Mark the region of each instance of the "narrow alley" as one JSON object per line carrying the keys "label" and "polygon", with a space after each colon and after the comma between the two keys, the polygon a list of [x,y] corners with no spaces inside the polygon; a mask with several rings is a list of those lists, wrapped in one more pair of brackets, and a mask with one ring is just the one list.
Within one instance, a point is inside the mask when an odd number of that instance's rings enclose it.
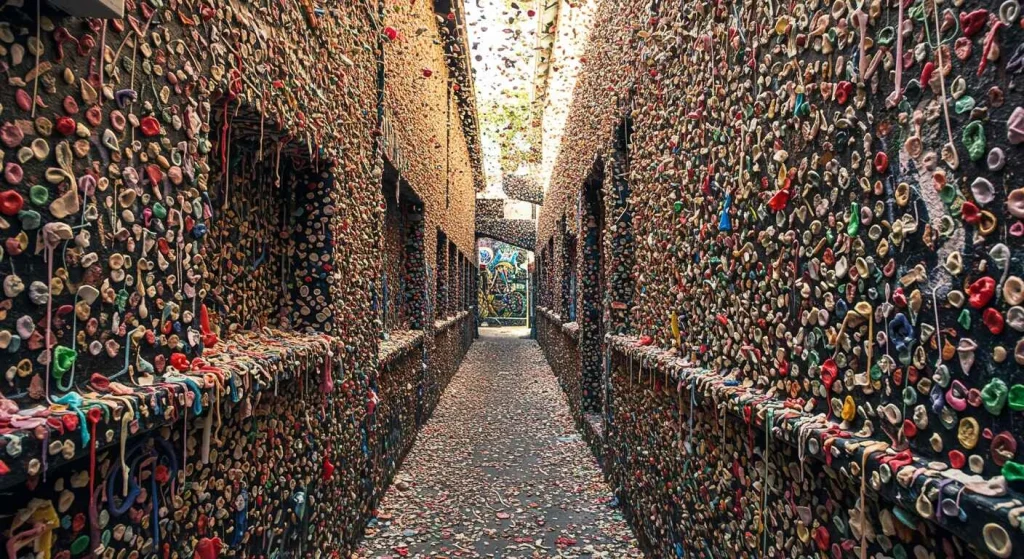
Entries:
{"label": "narrow alley", "polygon": [[1012,559],[1024,553],[1024,0],[0,0],[0,547],[9,559],[632,559]]}
{"label": "narrow alley", "polygon": [[525,327],[483,329],[442,397],[431,419],[424,426],[367,529],[360,556],[373,559],[459,557],[516,558],[549,557],[625,558],[642,556],[593,455],[576,430],[565,397],[537,345]]}

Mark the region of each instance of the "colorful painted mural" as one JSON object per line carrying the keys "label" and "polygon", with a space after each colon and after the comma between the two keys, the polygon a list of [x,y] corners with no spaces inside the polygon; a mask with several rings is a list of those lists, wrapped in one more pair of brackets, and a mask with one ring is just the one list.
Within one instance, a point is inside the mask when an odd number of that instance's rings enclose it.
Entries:
{"label": "colorful painted mural", "polygon": [[532,258],[532,253],[505,243],[489,239],[481,239],[478,243],[480,286],[478,295],[479,303],[478,312],[481,325],[525,325],[528,319],[529,299],[529,265]]}

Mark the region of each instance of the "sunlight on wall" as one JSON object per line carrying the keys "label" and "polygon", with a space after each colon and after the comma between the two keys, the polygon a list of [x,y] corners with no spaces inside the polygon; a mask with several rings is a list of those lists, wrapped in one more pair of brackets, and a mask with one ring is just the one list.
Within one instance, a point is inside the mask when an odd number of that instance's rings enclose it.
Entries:
{"label": "sunlight on wall", "polygon": [[591,27],[591,23],[597,4],[595,0],[561,0],[556,39],[552,54],[553,64],[547,83],[547,97],[543,113],[542,138],[542,160],[538,177],[546,193],[550,182],[550,178],[560,147],[562,137],[583,52]]}

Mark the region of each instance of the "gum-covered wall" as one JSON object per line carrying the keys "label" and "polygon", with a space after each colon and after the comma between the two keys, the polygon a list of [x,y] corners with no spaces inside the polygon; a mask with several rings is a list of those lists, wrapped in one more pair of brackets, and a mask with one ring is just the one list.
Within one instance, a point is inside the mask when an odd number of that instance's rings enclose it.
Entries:
{"label": "gum-covered wall", "polygon": [[[12,3],[0,10],[0,134],[4,171],[0,187],[0,371],[5,373],[0,404],[0,485],[7,498],[0,510],[0,526],[11,557],[146,556],[338,556],[351,550],[377,501],[473,339],[467,311],[436,312],[429,278],[435,271],[433,231],[446,229],[455,252],[474,258],[474,210],[472,105],[450,92],[468,85],[445,61],[454,40],[425,2],[410,11],[403,2],[127,1],[124,20],[69,17],[40,2]],[[403,216],[404,235],[384,237],[387,204],[381,193],[385,162],[401,169],[414,203]],[[383,294],[381,251],[404,252],[401,281]],[[396,311],[385,330],[375,311],[385,296]]]}
{"label": "gum-covered wall", "polygon": [[[1024,331],[1021,184],[1021,22],[1018,2],[952,2],[630,2],[599,1],[561,146],[540,218],[537,247],[544,247],[538,336],[621,496],[655,556],[959,556],[1020,554],[1021,412],[1024,408]],[[603,181],[603,243],[597,275],[587,251],[595,216],[585,193],[597,176]],[[603,330],[587,325],[591,306],[600,307]],[[596,375],[588,363],[596,354],[605,360]]]}

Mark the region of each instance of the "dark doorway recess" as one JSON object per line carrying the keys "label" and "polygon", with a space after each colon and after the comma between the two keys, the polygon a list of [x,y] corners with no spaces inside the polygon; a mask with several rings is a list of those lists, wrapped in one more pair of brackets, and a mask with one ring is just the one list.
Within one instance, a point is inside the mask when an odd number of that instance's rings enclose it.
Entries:
{"label": "dark doorway recess", "polygon": [[[602,323],[609,332],[619,335],[629,335],[631,326],[631,312],[634,302],[635,282],[633,272],[635,268],[634,233],[631,204],[629,144],[632,136],[632,119],[626,116],[617,127],[609,162],[608,226],[603,229],[608,245],[607,262],[603,262],[608,283],[607,312]],[[605,417],[610,430],[614,425],[615,387],[611,379],[611,356],[607,352],[604,356],[604,401]]]}
{"label": "dark doorway recess", "polygon": [[609,253],[606,267],[609,286],[610,307],[608,329],[615,334],[627,334],[630,326],[630,318],[629,311],[633,304],[635,284],[633,274],[635,260],[634,251],[634,237],[632,213],[630,202],[631,190],[629,180],[630,167],[629,154],[629,145],[632,134],[632,118],[624,118],[617,128],[610,160],[610,185],[608,215],[609,222],[604,230],[608,237]]}
{"label": "dark doorway recess", "polygon": [[569,233],[563,233],[563,245],[562,290],[561,289],[562,298],[561,313],[564,319],[570,322],[576,322],[577,318],[578,273],[577,266],[577,236]]}
{"label": "dark doorway recess", "polygon": [[410,186],[386,159],[382,181],[382,195],[386,204],[384,224],[380,286],[377,294],[380,300],[378,307],[379,318],[385,337],[394,330],[422,329],[424,320],[425,277],[423,204]]}
{"label": "dark doorway recess", "polygon": [[449,289],[448,267],[447,263],[448,257],[448,240],[446,235],[439,227],[437,230],[436,257],[435,261],[436,271],[435,306],[435,320],[439,320],[447,317]]}
{"label": "dark doorway recess", "polygon": [[579,271],[580,306],[578,320],[580,327],[580,345],[583,386],[583,409],[585,413],[600,413],[603,407],[603,341],[605,328],[603,318],[605,274],[603,256],[605,217],[603,190],[605,179],[605,160],[598,158],[583,186],[581,199],[580,248],[582,255]]}

